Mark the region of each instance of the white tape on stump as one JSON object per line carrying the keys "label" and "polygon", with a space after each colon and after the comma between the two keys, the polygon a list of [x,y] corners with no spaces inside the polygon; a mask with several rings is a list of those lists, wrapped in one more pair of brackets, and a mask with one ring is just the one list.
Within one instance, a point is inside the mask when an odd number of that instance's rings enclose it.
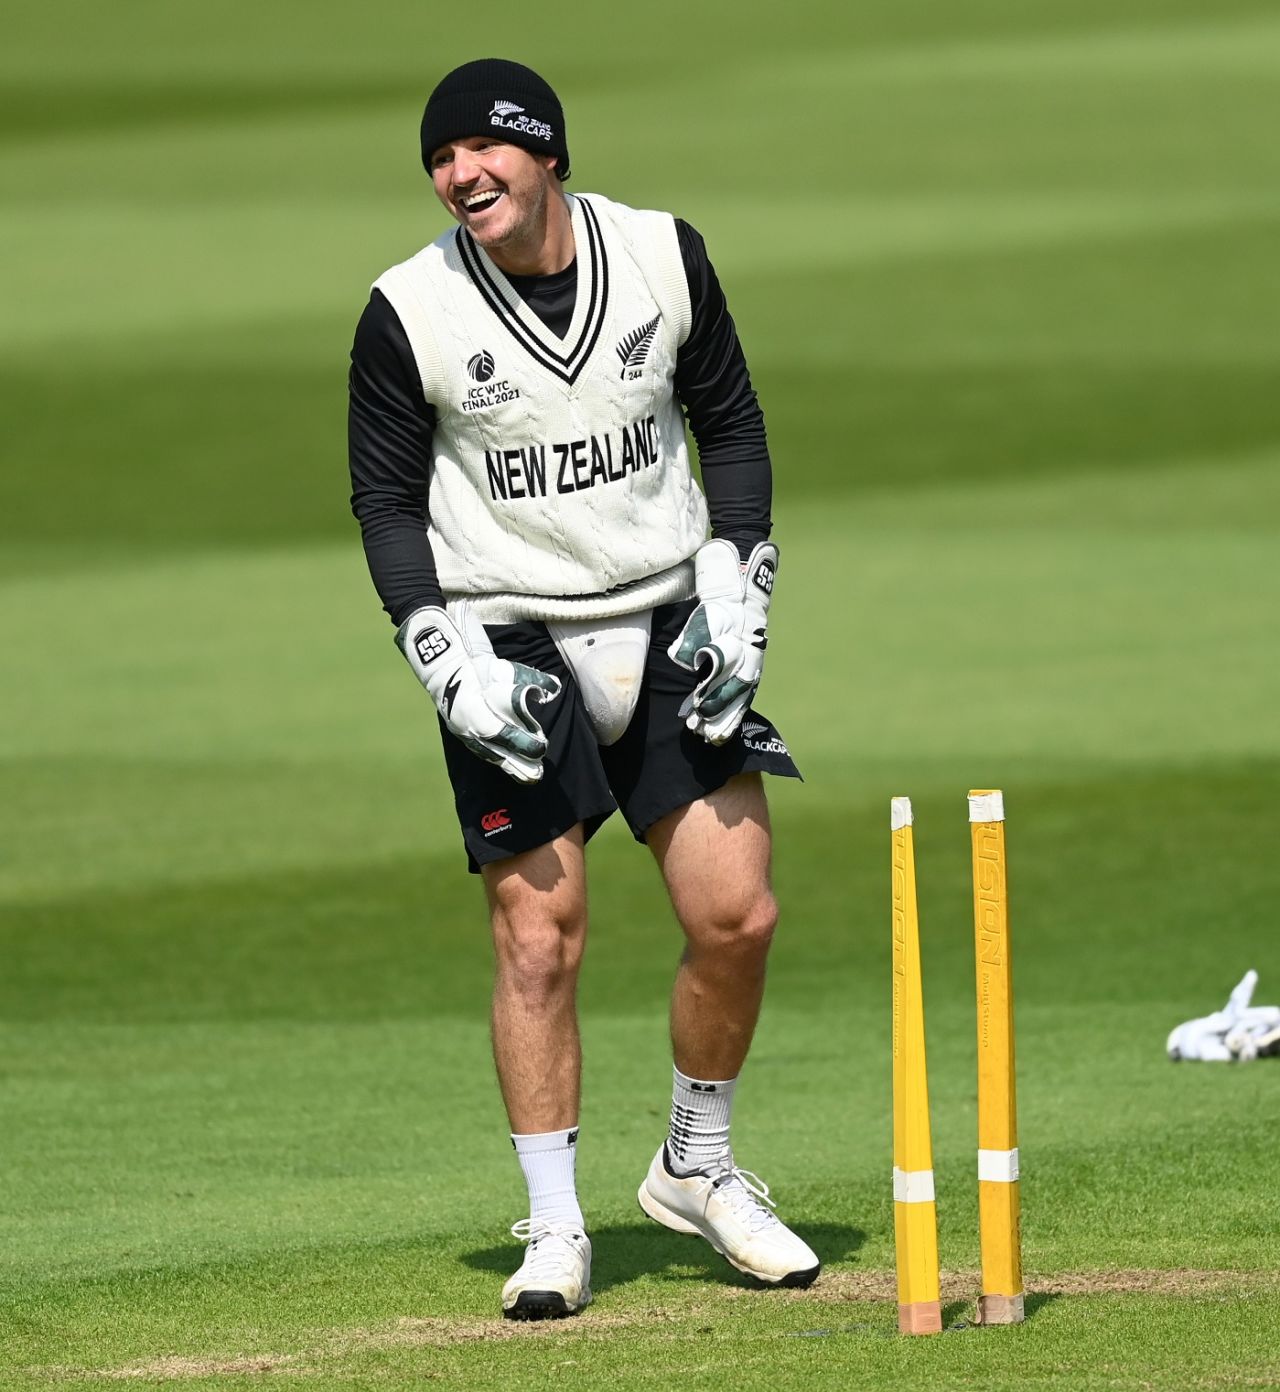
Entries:
{"label": "white tape on stump", "polygon": [[1019,1165],[1019,1152],[1017,1147],[1009,1150],[978,1149],[978,1174],[980,1181],[1011,1183],[1018,1181],[1020,1172]]}
{"label": "white tape on stump", "polygon": [[893,1170],[893,1190],[895,1202],[915,1203],[926,1202],[933,1202],[935,1198],[934,1173],[931,1169],[911,1172],[904,1171],[895,1166]]}
{"label": "white tape on stump", "polygon": [[913,816],[910,797],[892,797],[891,802],[891,830],[896,831],[913,824]]}
{"label": "white tape on stump", "polygon": [[971,793],[968,802],[968,821],[1005,821],[1005,794],[997,790],[992,792]]}
{"label": "white tape on stump", "polygon": [[1002,792],[998,790],[968,796],[969,812],[970,823],[1004,822],[1005,818]]}

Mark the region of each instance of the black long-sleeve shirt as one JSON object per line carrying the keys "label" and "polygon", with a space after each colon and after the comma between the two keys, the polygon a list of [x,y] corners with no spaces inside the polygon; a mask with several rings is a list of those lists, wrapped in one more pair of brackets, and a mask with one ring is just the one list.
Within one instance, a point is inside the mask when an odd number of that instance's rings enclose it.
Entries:
{"label": "black long-sleeve shirt", "polygon": [[[404,329],[390,302],[375,288],[355,330],[349,381],[349,454],[353,511],[361,525],[364,548],[374,584],[392,621],[398,625],[419,606],[444,603],[427,534],[428,490],[436,411],[423,397],[419,373]],[[713,535],[734,541],[745,559],[753,544],[768,537],[771,527],[771,470],[764,421],[733,321],[701,235],[677,218],[678,239],[690,294],[692,314],[690,334],[676,356],[675,389],[695,439]],[[576,259],[566,270],[551,276],[508,277],[516,291],[552,332],[563,338],[572,317],[577,287]]]}

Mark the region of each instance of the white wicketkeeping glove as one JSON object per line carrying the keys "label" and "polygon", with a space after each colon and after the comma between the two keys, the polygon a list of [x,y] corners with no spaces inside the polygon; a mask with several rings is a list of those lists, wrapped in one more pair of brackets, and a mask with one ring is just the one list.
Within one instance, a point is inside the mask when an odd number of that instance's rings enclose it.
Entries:
{"label": "white wicketkeeping glove", "polygon": [[767,616],[778,564],[778,549],[772,542],[757,543],[744,568],[734,545],[725,539],[714,539],[703,544],[695,555],[695,585],[699,602],[676,641],[667,651],[675,663],[700,675],[698,685],[679,710],[688,727],[713,745],[723,745],[735,733],[760,683],[767,640]]}
{"label": "white wicketkeeping glove", "polygon": [[465,602],[457,607],[457,624],[442,607],[432,606],[416,610],[398,629],[395,641],[432,698],[447,728],[480,758],[497,765],[519,783],[537,783],[543,775],[542,761],[548,746],[544,733],[529,709],[531,703],[553,700],[561,693],[561,682],[553,675],[495,656],[486,631]]}

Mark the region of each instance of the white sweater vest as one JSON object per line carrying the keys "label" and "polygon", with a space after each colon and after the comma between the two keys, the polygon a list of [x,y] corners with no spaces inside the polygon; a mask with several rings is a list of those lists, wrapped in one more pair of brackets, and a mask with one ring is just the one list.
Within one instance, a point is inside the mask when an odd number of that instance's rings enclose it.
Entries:
{"label": "white sweater vest", "polygon": [[387,271],[375,284],[395,308],[414,352],[425,398],[437,413],[429,491],[429,532],[442,587],[449,598],[473,598],[485,619],[583,617],[636,610],[692,594],[691,567],[685,564],[707,535],[707,505],[691,474],[682,416],[673,383],[677,350],[690,333],[691,307],[674,221],[668,213],[637,211],[594,195],[569,197],[578,266],[577,302],[566,339],[557,339],[526,306],[491,259],[464,229],[451,229],[411,259]]}

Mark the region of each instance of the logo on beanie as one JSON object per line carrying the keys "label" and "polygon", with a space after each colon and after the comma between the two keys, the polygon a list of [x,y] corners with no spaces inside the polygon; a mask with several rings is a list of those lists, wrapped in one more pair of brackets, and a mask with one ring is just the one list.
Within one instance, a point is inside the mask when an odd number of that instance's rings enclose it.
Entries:
{"label": "logo on beanie", "polygon": [[496,100],[490,113],[490,125],[503,128],[550,142],[552,138],[552,130],[549,124],[526,114],[524,108],[513,102],[502,100]]}
{"label": "logo on beanie", "polygon": [[472,379],[478,382],[487,382],[493,377],[495,370],[495,363],[491,354],[486,350],[482,350],[470,358],[467,364],[467,370]]}

